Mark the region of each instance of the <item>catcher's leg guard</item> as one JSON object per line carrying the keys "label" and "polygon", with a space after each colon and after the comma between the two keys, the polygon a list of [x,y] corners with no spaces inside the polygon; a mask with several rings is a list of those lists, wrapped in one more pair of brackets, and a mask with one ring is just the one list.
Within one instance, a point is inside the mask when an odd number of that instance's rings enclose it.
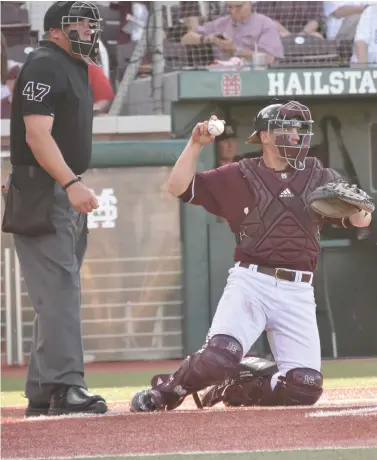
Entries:
{"label": "catcher's leg guard", "polygon": [[236,383],[241,385],[246,382],[250,381],[254,377],[270,377],[279,371],[275,362],[263,358],[253,357],[246,357],[241,360],[237,367],[237,376],[232,380],[227,380],[219,384],[207,388],[201,395],[201,403],[203,407],[211,407],[220,402],[223,401],[223,394],[225,389],[229,386]]}
{"label": "catcher's leg guard", "polygon": [[[154,380],[155,386],[146,392],[141,401],[139,393],[136,395],[131,403],[131,410],[136,411],[167,410],[171,410],[179,406],[188,395],[193,394],[209,386],[228,379],[233,378],[237,375],[237,366],[241,359],[243,354],[242,348],[239,342],[235,339],[229,336],[223,335],[216,335],[205,344],[202,349],[185,359],[175,373],[171,374],[168,379],[158,376]],[[148,398],[148,405],[144,404]],[[155,393],[149,398],[151,392]],[[158,378],[163,381],[159,383]]]}
{"label": "catcher's leg guard", "polygon": [[323,377],[321,373],[313,369],[305,368],[296,368],[287,372],[286,376],[279,376],[277,383],[273,391],[271,388],[269,377],[253,377],[247,381],[237,381],[226,387],[222,392],[221,399],[226,406],[239,406],[243,405],[248,406],[258,405],[263,406],[272,406],[313,405],[318,401],[323,392]]}

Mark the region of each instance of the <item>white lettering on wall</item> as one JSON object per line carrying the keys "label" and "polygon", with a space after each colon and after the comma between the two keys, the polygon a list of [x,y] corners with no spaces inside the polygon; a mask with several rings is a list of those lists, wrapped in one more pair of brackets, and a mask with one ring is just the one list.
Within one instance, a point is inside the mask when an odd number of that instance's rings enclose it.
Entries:
{"label": "white lettering on wall", "polygon": [[301,72],[293,71],[289,73],[279,72],[268,72],[268,96],[309,95],[322,95],[359,94],[377,94],[377,70],[353,70],[349,69],[344,71],[340,70],[335,70],[329,73],[322,71],[309,71]]}

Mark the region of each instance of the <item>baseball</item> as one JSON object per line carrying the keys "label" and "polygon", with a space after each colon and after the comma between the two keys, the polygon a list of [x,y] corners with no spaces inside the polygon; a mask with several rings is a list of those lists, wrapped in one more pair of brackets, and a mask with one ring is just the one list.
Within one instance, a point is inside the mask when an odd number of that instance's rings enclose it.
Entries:
{"label": "baseball", "polygon": [[224,131],[225,120],[210,120],[208,123],[208,133],[214,136],[218,136],[222,134]]}

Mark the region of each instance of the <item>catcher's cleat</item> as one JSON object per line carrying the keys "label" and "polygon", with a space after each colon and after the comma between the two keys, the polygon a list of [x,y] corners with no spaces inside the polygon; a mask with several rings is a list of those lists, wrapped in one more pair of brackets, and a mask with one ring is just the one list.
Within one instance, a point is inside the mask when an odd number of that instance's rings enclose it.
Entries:
{"label": "catcher's cleat", "polygon": [[165,405],[163,402],[163,398],[160,392],[154,389],[147,390],[141,391],[135,394],[131,401],[130,406],[130,412],[146,412],[165,411]]}

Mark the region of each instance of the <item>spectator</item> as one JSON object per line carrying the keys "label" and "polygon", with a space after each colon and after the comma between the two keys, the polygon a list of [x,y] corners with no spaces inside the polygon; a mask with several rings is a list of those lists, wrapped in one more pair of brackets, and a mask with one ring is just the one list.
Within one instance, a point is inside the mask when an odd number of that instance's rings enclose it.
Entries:
{"label": "spectator", "polygon": [[255,10],[259,13],[267,16],[274,20],[278,28],[281,37],[286,37],[292,35],[308,35],[320,38],[324,38],[319,30],[323,21],[323,1],[287,1],[261,1],[255,2]]}
{"label": "spectator", "polygon": [[[130,60],[134,48],[142,35],[143,29],[147,24],[149,14],[150,2],[146,1],[137,2],[131,1],[111,1],[109,5],[110,7],[119,11],[120,21],[120,29],[117,44],[117,52],[118,80],[121,80]],[[148,57],[144,56],[141,61],[141,65],[146,66],[148,65]],[[134,21],[130,20],[131,15]]]}
{"label": "spectator", "polygon": [[106,114],[108,111],[113,100],[115,96],[114,92],[109,80],[106,76],[102,68],[95,65],[88,65],[88,71],[89,83],[91,87],[93,95],[94,101],[94,114],[99,115]]}
{"label": "spectator", "polygon": [[1,119],[10,119],[11,111],[11,105],[12,101],[14,84],[21,68],[22,67],[18,65],[14,65],[10,70],[5,78],[5,83],[8,90],[8,95],[1,99]]}
{"label": "spectator", "polygon": [[99,59],[102,68],[106,77],[110,79],[110,69],[109,56],[107,50],[105,46],[101,40],[98,41],[99,45]]}
{"label": "spectator", "polygon": [[236,125],[235,121],[231,120],[230,122],[225,125],[224,132],[220,136],[216,137],[216,146],[217,166],[219,167],[233,162],[237,154],[237,146],[238,148],[237,140]]}
{"label": "spectator", "polygon": [[360,65],[370,65],[377,66],[377,3],[365,9],[360,18],[356,31],[354,42],[354,53],[351,60],[351,63],[356,63]]}
{"label": "spectator", "polygon": [[323,4],[326,27],[326,38],[330,40],[333,39],[344,39],[353,40],[358,22],[361,14],[364,10],[371,2],[364,1],[358,2],[324,1]]}
{"label": "spectator", "polygon": [[188,31],[194,30],[199,26],[199,22],[201,15],[198,1],[180,1],[180,19],[183,25]]}
{"label": "spectator", "polygon": [[227,60],[234,56],[240,57],[251,61],[253,54],[256,50],[266,53],[267,57],[267,63],[271,64],[276,58],[284,58],[283,47],[278,30],[273,20],[261,14],[252,12],[252,2],[242,1],[230,1],[227,3],[230,14],[199,26],[195,31],[190,31],[182,37],[182,44],[187,45],[212,44],[214,46],[216,59]]}
{"label": "spectator", "polygon": [[6,78],[8,67],[7,47],[5,38],[3,34],[1,32],[1,100],[4,96],[3,95],[6,91],[6,89],[3,90],[3,86],[5,86],[6,82]]}
{"label": "spectator", "polygon": [[6,78],[10,70],[16,66],[21,64],[17,62],[9,59],[8,58],[7,43],[4,35],[1,32],[1,99],[8,97],[10,93],[8,85],[6,83]]}

